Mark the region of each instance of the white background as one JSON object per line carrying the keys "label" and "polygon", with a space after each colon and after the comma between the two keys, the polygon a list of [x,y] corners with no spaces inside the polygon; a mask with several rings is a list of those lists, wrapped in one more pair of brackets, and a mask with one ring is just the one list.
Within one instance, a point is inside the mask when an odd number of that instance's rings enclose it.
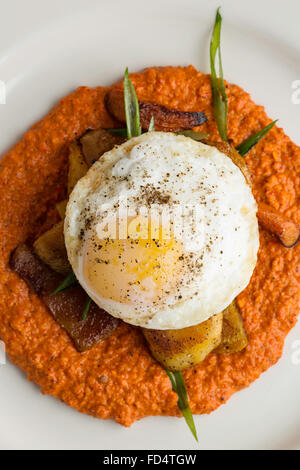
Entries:
{"label": "white background", "polygon": [[[265,105],[270,118],[280,118],[280,124],[299,146],[300,106],[291,103],[292,82],[300,78],[300,2],[296,0],[251,0],[251,2],[231,0],[138,0],[12,0],[8,2],[1,0],[0,57],[0,80],[5,81],[7,90],[6,105],[0,105],[0,151],[4,151],[20,138],[29,126],[44,115],[57,100],[80,85],[106,85],[120,78],[127,65],[132,72],[151,65],[186,65],[191,63],[203,71],[209,72],[208,54],[209,36],[217,7],[221,4],[224,23],[222,43],[224,71],[227,79],[246,88],[257,102]],[[110,421],[101,421],[82,415],[51,398],[42,396],[36,386],[26,381],[24,374],[10,364],[0,367],[0,449],[7,449],[189,449],[229,449],[266,448],[271,449],[300,448],[300,409],[299,405],[300,367],[292,364],[293,342],[300,339],[300,327],[296,326],[287,339],[283,359],[248,389],[236,394],[227,404],[211,415],[195,417],[201,446],[196,446],[183,420],[172,418],[149,418],[135,424],[128,430]]]}

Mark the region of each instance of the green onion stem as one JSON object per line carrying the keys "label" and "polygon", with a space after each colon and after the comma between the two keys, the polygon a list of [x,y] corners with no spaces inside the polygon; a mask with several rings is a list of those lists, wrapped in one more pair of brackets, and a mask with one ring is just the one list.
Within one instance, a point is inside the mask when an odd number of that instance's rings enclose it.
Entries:
{"label": "green onion stem", "polygon": [[106,128],[104,130],[114,135],[117,135],[123,137],[127,137],[127,129],[125,128],[118,128],[120,129],[112,128]]}
{"label": "green onion stem", "polygon": [[148,130],[148,132],[155,131],[155,127],[154,116],[152,115],[149,125]]}
{"label": "green onion stem", "polygon": [[173,391],[177,394],[178,398],[178,406],[189,428],[198,443],[197,433],[194,421],[193,416],[189,403],[188,395],[186,389],[183,376],[180,371],[172,372],[166,369],[166,372],[171,382],[172,387]]}
{"label": "green onion stem", "polygon": [[[211,82],[215,117],[219,133],[223,141],[227,142],[227,128],[228,106],[225,84],[223,78],[223,70],[221,56],[221,33],[222,17],[218,8],[216,15],[215,23],[210,44],[210,55],[211,77]],[[215,62],[218,53],[219,65],[219,77],[217,77]]]}
{"label": "green onion stem", "polygon": [[88,313],[89,312],[92,300],[90,297],[88,297],[85,304],[82,314],[82,320],[85,321],[87,317]]}
{"label": "green onion stem", "polygon": [[235,149],[240,153],[241,156],[245,156],[258,142],[264,138],[269,131],[273,128],[277,121],[278,120],[275,120],[260,131],[252,136],[246,140]]}
{"label": "green onion stem", "polygon": [[67,289],[77,282],[77,280],[75,275],[73,272],[69,274],[61,283],[51,294],[52,295],[56,294],[63,291]]}
{"label": "green onion stem", "polygon": [[136,93],[134,86],[132,82],[129,78],[128,68],[126,68],[124,75],[123,85],[124,89],[124,100],[126,121],[127,131],[127,139],[141,135],[142,131],[140,121],[140,116],[138,99]]}

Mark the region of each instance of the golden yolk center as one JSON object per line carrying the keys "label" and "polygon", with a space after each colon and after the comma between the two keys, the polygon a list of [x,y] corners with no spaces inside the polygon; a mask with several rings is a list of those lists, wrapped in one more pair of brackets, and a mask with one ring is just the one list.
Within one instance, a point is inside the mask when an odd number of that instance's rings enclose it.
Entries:
{"label": "golden yolk center", "polygon": [[[109,238],[102,240],[96,237],[86,241],[83,263],[83,275],[91,290],[99,297],[130,305],[134,305],[143,301],[150,304],[160,303],[162,299],[178,290],[183,278],[183,254],[182,243],[173,237],[169,237],[165,239],[155,238],[146,238],[145,225],[135,218],[128,223],[128,235],[126,239]],[[160,225],[159,230],[160,235],[166,233]]]}

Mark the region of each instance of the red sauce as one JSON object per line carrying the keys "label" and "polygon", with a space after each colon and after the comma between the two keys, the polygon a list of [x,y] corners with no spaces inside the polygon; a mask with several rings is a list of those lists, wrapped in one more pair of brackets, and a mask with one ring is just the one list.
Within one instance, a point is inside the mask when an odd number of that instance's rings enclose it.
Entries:
{"label": "red sauce", "polygon": [[[113,418],[127,427],[136,420],[149,415],[178,415],[177,400],[166,374],[150,355],[143,337],[139,330],[124,324],[107,340],[85,353],[78,353],[64,330],[57,324],[41,301],[8,266],[10,253],[20,243],[35,236],[55,221],[54,203],[64,197],[67,165],[65,146],[89,128],[116,126],[105,110],[104,97],[107,89],[82,87],[62,100],[46,117],[32,127],[16,145],[3,157],[0,166],[0,336],[5,341],[8,354],[12,361],[25,371],[29,379],[39,385],[43,393],[50,394],[82,412],[101,418]],[[300,245],[288,250],[269,234],[262,230],[260,234],[261,243],[257,265],[250,284],[238,299],[249,340],[249,346],[240,354],[218,356],[211,353],[204,362],[184,373],[193,413],[209,413],[223,403],[235,392],[249,385],[281,357],[285,336],[296,323],[300,302]],[[254,176],[254,193],[257,200],[266,202],[300,224],[300,149],[276,126],[245,158]],[[201,131],[210,133],[210,140],[219,140],[213,114],[210,78],[191,67],[183,68],[150,68],[143,73],[132,75],[140,99],[187,111],[204,111],[209,122],[201,127]],[[248,94],[236,85],[227,85],[229,104],[229,137],[233,144],[237,145],[270,122],[262,108],[254,103]]]}

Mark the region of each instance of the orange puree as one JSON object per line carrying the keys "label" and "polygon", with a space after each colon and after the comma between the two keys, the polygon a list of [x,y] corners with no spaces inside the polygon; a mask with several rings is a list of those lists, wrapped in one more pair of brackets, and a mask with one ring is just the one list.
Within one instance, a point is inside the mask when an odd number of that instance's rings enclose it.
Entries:
{"label": "orange puree", "polygon": [[[64,99],[43,119],[32,127],[24,136],[3,158],[0,166],[0,336],[5,341],[9,357],[40,387],[43,393],[50,394],[82,412],[101,418],[112,418],[126,426],[147,415],[178,415],[177,398],[163,369],[150,355],[142,335],[138,329],[124,324],[107,340],[87,352],[78,353],[64,330],[57,324],[41,301],[9,267],[8,263],[10,254],[17,245],[50,226],[55,220],[54,203],[64,197],[67,161],[65,149],[67,144],[82,134],[88,128],[116,126],[104,108],[104,96],[107,89],[82,87]],[[280,358],[285,337],[296,322],[299,309],[300,289],[300,245],[288,250],[269,234],[261,230],[260,237],[261,241],[258,262],[250,284],[238,299],[249,340],[249,346],[242,353],[219,356],[211,353],[204,362],[184,373],[193,413],[208,413],[214,410],[234,393],[251,383]],[[264,201],[300,224],[300,149],[276,126],[251,152],[246,158],[254,177],[254,193],[257,200]],[[210,140],[219,140],[214,120],[211,98],[210,77],[196,71],[193,67],[181,68],[152,68],[132,76],[140,99],[187,111],[204,111],[209,120],[200,130],[210,134]],[[236,85],[227,85],[229,104],[229,138],[235,146],[270,122],[263,108],[254,104],[249,95]]]}

